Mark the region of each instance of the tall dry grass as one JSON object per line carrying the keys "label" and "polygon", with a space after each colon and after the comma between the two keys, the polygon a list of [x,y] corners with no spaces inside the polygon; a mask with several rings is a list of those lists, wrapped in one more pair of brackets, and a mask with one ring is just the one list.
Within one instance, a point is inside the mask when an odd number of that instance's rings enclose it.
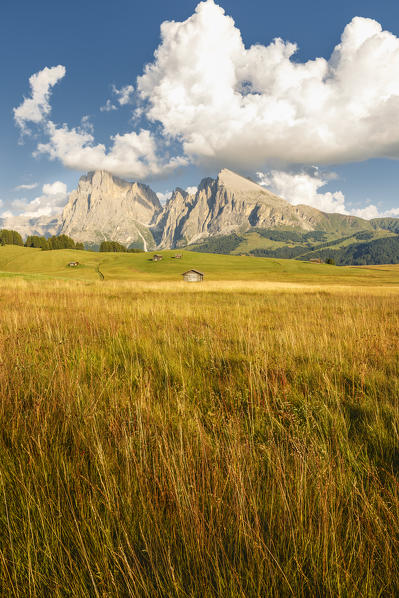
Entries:
{"label": "tall dry grass", "polygon": [[140,285],[41,283],[9,281],[0,283],[1,362],[0,367],[0,592],[2,596],[146,597],[399,596],[398,473],[399,297],[391,292],[301,290],[227,289]]}

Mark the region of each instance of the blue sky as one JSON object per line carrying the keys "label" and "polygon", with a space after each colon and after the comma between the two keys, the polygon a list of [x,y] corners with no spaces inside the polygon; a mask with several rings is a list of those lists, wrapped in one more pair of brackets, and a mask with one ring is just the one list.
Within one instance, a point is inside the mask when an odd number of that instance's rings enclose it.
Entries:
{"label": "blue sky", "polygon": [[[3,0],[1,11],[1,68],[3,84],[0,99],[1,140],[0,145],[0,213],[33,214],[38,206],[44,214],[59,209],[87,166],[106,167],[125,178],[145,180],[158,192],[195,185],[204,176],[214,176],[223,165],[259,180],[294,203],[305,202],[330,211],[336,209],[370,216],[398,209],[399,112],[399,83],[393,84],[399,71],[399,5],[393,2],[325,1],[221,1],[211,7],[211,0],[195,14],[198,2],[114,1],[27,2]],[[40,122],[31,122],[26,104],[18,127],[13,113],[31,93],[28,79],[34,74],[59,65],[65,66],[65,74],[48,91],[46,112]],[[323,71],[336,66],[336,59],[327,63],[347,26],[347,38],[335,76]],[[159,58],[154,60],[154,52],[161,43],[160,26],[165,21],[175,21],[179,26],[166,28]],[[109,157],[113,137],[120,135],[120,147]],[[134,86],[134,93],[123,96],[112,91]],[[152,65],[150,74],[138,83],[146,64]],[[280,48],[269,50],[275,37],[281,38]],[[72,143],[69,134],[76,129],[80,137]],[[233,106],[231,93],[239,96],[240,105]],[[289,50],[288,41],[298,45],[296,54]],[[233,84],[228,71],[232,63],[235,71]],[[353,50],[353,43],[361,36],[362,45]],[[218,88],[209,100],[207,87]],[[245,54],[256,43],[261,50]],[[22,185],[37,185],[31,189],[14,189]],[[326,61],[308,64],[319,56]],[[305,75],[295,67],[304,65]],[[107,104],[116,108],[100,111]],[[55,142],[63,130],[67,135]],[[352,22],[357,15],[366,19]]]}

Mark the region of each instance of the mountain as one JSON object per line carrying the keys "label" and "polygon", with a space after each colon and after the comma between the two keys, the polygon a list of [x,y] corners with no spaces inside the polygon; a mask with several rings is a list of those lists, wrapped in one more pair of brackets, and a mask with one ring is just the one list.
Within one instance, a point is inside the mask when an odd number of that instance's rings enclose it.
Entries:
{"label": "mountain", "polygon": [[180,189],[176,190],[160,215],[156,227],[160,231],[159,240],[159,248],[177,247],[197,243],[211,237],[245,232],[255,227],[265,229],[280,227],[298,228],[307,231],[318,230],[346,234],[373,228],[368,222],[360,218],[338,214],[326,214],[314,208],[303,205],[294,206],[254,182],[227,169],[223,169],[215,180],[208,178],[202,180],[195,195],[190,195]]}
{"label": "mountain", "polygon": [[146,185],[136,182],[130,183],[103,171],[96,171],[80,178],[77,189],[70,194],[69,200],[62,213],[59,225],[59,233],[71,236],[74,240],[90,243],[98,243],[104,240],[116,240],[127,245],[137,244],[146,246],[154,243],[150,227],[162,209],[157,195]]}
{"label": "mountain", "polygon": [[18,231],[25,239],[28,235],[49,236],[59,234],[59,229],[60,225],[58,216],[42,216],[34,218],[28,218],[21,216],[10,216],[8,217],[0,218],[0,229],[9,229]]}
{"label": "mountain", "polygon": [[[399,232],[399,219],[390,218],[368,221],[353,216],[325,213],[306,205],[293,205],[252,181],[224,168],[215,179],[206,178],[201,181],[196,192],[191,194],[179,188],[174,191],[169,201],[162,207],[156,194],[146,185],[136,182],[128,182],[103,171],[91,172],[80,178],[77,189],[72,192],[62,213],[57,217],[43,217],[32,219],[17,217],[0,221],[0,227],[14,229],[23,234],[54,235],[65,234],[93,246],[98,246],[102,240],[111,240],[146,250],[174,248],[188,246],[194,250],[221,253],[242,253],[275,257],[295,257],[302,259],[319,256],[364,242],[371,243],[379,239],[393,237]],[[395,246],[393,241],[386,245],[388,252]],[[380,242],[376,255],[382,255]],[[347,255],[356,254],[348,250]]]}

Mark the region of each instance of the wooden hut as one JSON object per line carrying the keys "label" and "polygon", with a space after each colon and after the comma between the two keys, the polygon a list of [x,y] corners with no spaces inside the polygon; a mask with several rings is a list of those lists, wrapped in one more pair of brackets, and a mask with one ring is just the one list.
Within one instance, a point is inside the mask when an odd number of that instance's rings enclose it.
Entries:
{"label": "wooden hut", "polygon": [[69,262],[68,265],[68,267],[75,267],[79,266],[79,262],[77,261],[72,261],[74,262]]}
{"label": "wooden hut", "polygon": [[183,273],[183,277],[184,281],[189,282],[199,282],[203,281],[204,275],[203,273],[194,269],[191,269]]}
{"label": "wooden hut", "polygon": [[152,260],[152,261],[156,262],[162,260],[163,258],[163,256],[158,254],[154,254]]}

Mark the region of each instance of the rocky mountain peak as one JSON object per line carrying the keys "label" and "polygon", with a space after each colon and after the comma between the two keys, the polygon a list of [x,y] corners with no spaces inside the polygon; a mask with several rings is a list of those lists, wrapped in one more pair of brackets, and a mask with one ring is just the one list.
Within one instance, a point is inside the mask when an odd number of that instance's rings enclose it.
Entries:
{"label": "rocky mountain peak", "polygon": [[252,181],[230,170],[225,168],[220,171],[218,175],[217,180],[218,185],[223,187],[232,192],[250,192],[263,192],[266,190],[264,188]]}
{"label": "rocky mountain peak", "polygon": [[28,220],[24,217],[15,222],[15,229],[25,234],[66,234],[79,241],[98,245],[103,240],[116,240],[128,246],[140,247],[146,250],[178,247],[200,242],[210,237],[244,233],[254,228],[291,227],[304,230],[327,229],[351,218],[345,227],[356,225],[357,218],[340,215],[326,215],[311,207],[298,205],[294,206],[252,181],[228,169],[222,169],[216,179],[204,178],[195,193],[191,194],[178,187],[163,207],[158,198],[149,186],[136,182],[129,182],[102,170],[93,171],[81,177],[76,190],[71,193],[67,204],[59,217]]}
{"label": "rocky mountain peak", "polygon": [[146,247],[152,236],[148,229],[155,220],[162,209],[157,195],[146,185],[135,182],[131,183],[102,170],[90,172],[80,178],[77,189],[70,194],[69,200],[62,213],[60,226],[61,232],[70,236],[76,240],[97,243],[105,239],[117,240],[128,245],[136,243],[140,246]]}

